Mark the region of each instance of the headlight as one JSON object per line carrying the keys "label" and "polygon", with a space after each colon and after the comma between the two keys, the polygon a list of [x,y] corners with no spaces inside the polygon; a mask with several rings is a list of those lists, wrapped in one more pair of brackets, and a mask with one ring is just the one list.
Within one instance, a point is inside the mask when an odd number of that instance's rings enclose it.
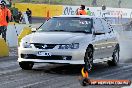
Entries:
{"label": "headlight", "polygon": [[32,48],[31,44],[26,42],[21,42],[20,45],[20,47],[25,48]]}
{"label": "headlight", "polygon": [[57,49],[78,49],[79,47],[79,43],[74,43],[70,44],[67,44],[59,45],[59,48]]}
{"label": "headlight", "polygon": [[79,47],[79,43],[75,43],[71,44],[71,49],[78,49]]}

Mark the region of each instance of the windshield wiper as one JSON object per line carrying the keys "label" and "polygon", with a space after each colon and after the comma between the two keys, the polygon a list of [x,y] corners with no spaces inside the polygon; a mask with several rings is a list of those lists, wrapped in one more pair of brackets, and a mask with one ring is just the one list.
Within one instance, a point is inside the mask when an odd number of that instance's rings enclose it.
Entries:
{"label": "windshield wiper", "polygon": [[83,33],[89,33],[91,32],[81,31],[69,31],[72,32]]}
{"label": "windshield wiper", "polygon": [[52,31],[59,31],[57,32],[66,31],[64,30],[49,30]]}

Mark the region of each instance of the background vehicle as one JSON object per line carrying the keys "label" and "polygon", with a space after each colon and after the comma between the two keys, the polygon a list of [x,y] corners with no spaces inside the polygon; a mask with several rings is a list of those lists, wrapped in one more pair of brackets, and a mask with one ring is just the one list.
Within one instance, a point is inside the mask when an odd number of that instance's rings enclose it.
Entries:
{"label": "background vehicle", "polygon": [[105,18],[97,18],[86,16],[75,16],[71,15],[73,16],[62,16],[54,17],[50,19],[41,26],[38,31],[29,35],[28,35],[21,40],[20,47],[18,48],[19,52],[19,56],[18,60],[19,64],[22,69],[32,69],[34,63],[56,63],[75,64],[84,64],[84,61],[88,61],[91,67],[93,63],[106,62],[108,62],[108,64],[113,66],[117,65],[117,64],[119,60],[119,45],[116,38],[114,31],[113,32],[114,29]]}

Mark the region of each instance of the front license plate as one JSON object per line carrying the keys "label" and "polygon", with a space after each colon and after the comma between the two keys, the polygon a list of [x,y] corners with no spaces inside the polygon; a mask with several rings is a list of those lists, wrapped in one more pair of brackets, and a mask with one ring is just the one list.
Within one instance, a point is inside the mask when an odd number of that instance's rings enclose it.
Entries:
{"label": "front license plate", "polygon": [[47,52],[38,52],[37,56],[51,56],[51,53]]}

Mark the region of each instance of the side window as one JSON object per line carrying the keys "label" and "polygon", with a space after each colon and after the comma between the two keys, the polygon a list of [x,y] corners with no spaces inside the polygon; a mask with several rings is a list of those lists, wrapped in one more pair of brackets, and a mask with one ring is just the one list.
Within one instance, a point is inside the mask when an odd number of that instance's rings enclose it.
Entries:
{"label": "side window", "polygon": [[95,30],[96,31],[100,31],[104,32],[104,29],[101,19],[96,18],[95,20],[94,18],[93,26]]}
{"label": "side window", "polygon": [[104,27],[105,33],[108,33],[112,31],[113,29],[113,28],[110,23],[107,19],[101,19]]}

